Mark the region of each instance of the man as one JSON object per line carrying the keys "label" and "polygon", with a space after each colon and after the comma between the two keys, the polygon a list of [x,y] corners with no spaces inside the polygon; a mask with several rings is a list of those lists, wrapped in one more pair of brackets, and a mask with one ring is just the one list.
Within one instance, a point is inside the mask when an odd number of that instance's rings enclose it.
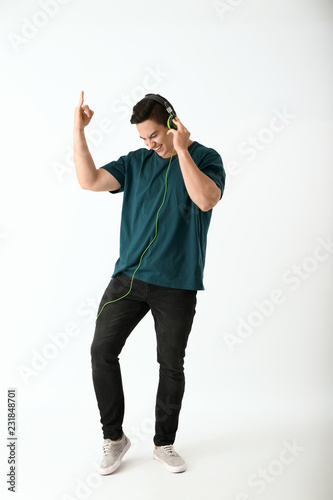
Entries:
{"label": "man", "polygon": [[[172,105],[159,94],[148,94],[134,106],[131,119],[146,147],[131,152],[97,170],[89,152],[84,132],[94,113],[84,102],[84,95],[82,91],[79,102],[75,110],[74,129],[74,162],[80,187],[93,191],[124,192],[120,240],[120,253],[110,282],[106,289],[99,306],[93,342],[91,348],[93,382],[100,414],[104,440],[103,447],[104,456],[100,468],[101,475],[111,474],[118,468],[124,455],[130,447],[130,441],[123,431],[124,397],[118,356],[132,330],[150,309],[154,320],[157,344],[157,360],[160,366],[155,413],[154,457],[170,472],[184,472],[187,464],[174,448],[174,444],[185,385],[184,368],[185,351],[195,312],[197,290],[204,290],[203,281],[207,235],[213,208],[222,197],[225,183],[225,173],[221,157],[216,151],[190,139],[190,133],[178,118]],[[140,357],[134,369],[140,369]]]}

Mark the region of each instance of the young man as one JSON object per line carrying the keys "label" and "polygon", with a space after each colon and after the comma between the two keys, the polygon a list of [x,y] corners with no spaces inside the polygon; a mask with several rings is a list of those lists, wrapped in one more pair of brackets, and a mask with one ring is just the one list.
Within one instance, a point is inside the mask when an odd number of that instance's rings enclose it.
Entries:
{"label": "young man", "polygon": [[[184,365],[185,351],[195,312],[197,290],[204,290],[203,277],[207,235],[213,208],[222,197],[225,183],[225,173],[221,157],[216,151],[190,139],[190,133],[176,116],[175,110],[167,100],[158,94],[148,94],[134,106],[131,119],[146,147],[131,152],[97,170],[89,152],[83,129],[88,125],[94,113],[85,103],[82,91],[79,102],[75,110],[74,131],[74,162],[80,187],[93,191],[124,192],[120,240],[120,253],[110,282],[106,289],[99,306],[93,342],[91,348],[93,382],[100,414],[104,440],[103,449],[104,455],[100,468],[101,475],[110,474],[118,468],[124,455],[131,445],[123,431],[124,397],[118,356],[132,330],[150,309],[154,320],[157,343],[157,360],[159,364],[159,381],[156,400],[154,448],[153,457],[172,473],[186,471],[185,461],[173,448],[185,386]],[[134,369],[140,370],[140,356]]]}

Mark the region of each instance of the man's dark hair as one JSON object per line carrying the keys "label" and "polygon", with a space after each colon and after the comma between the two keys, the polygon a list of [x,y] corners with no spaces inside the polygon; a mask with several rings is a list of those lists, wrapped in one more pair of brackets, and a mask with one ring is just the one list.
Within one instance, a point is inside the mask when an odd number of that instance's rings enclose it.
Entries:
{"label": "man's dark hair", "polygon": [[[153,120],[157,123],[161,125],[167,126],[167,122],[169,115],[164,106],[155,100],[144,98],[136,104],[133,108],[133,113],[129,123],[136,124],[141,123],[149,119]],[[177,115],[173,107],[169,101],[157,93],[156,95],[168,103],[173,110],[174,114]]]}

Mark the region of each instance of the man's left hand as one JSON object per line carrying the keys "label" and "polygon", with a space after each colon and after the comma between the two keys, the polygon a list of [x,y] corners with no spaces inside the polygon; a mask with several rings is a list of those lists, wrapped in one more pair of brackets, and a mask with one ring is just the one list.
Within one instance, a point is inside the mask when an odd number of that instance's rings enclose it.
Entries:
{"label": "man's left hand", "polygon": [[188,150],[187,149],[191,141],[190,140],[190,133],[185,127],[179,119],[180,118],[176,117],[172,120],[174,122],[177,127],[177,130],[172,128],[166,133],[168,134],[172,134],[173,136],[173,145],[177,153],[179,153],[184,150]]}

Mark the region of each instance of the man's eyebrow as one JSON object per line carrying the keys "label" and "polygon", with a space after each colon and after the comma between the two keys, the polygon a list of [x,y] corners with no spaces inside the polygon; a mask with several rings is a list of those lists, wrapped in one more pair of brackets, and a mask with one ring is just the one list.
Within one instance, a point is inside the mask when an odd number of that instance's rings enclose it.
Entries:
{"label": "man's eyebrow", "polygon": [[[149,137],[149,138],[153,135],[157,133],[159,131],[154,131]],[[141,139],[145,140],[143,137],[139,136]]]}

